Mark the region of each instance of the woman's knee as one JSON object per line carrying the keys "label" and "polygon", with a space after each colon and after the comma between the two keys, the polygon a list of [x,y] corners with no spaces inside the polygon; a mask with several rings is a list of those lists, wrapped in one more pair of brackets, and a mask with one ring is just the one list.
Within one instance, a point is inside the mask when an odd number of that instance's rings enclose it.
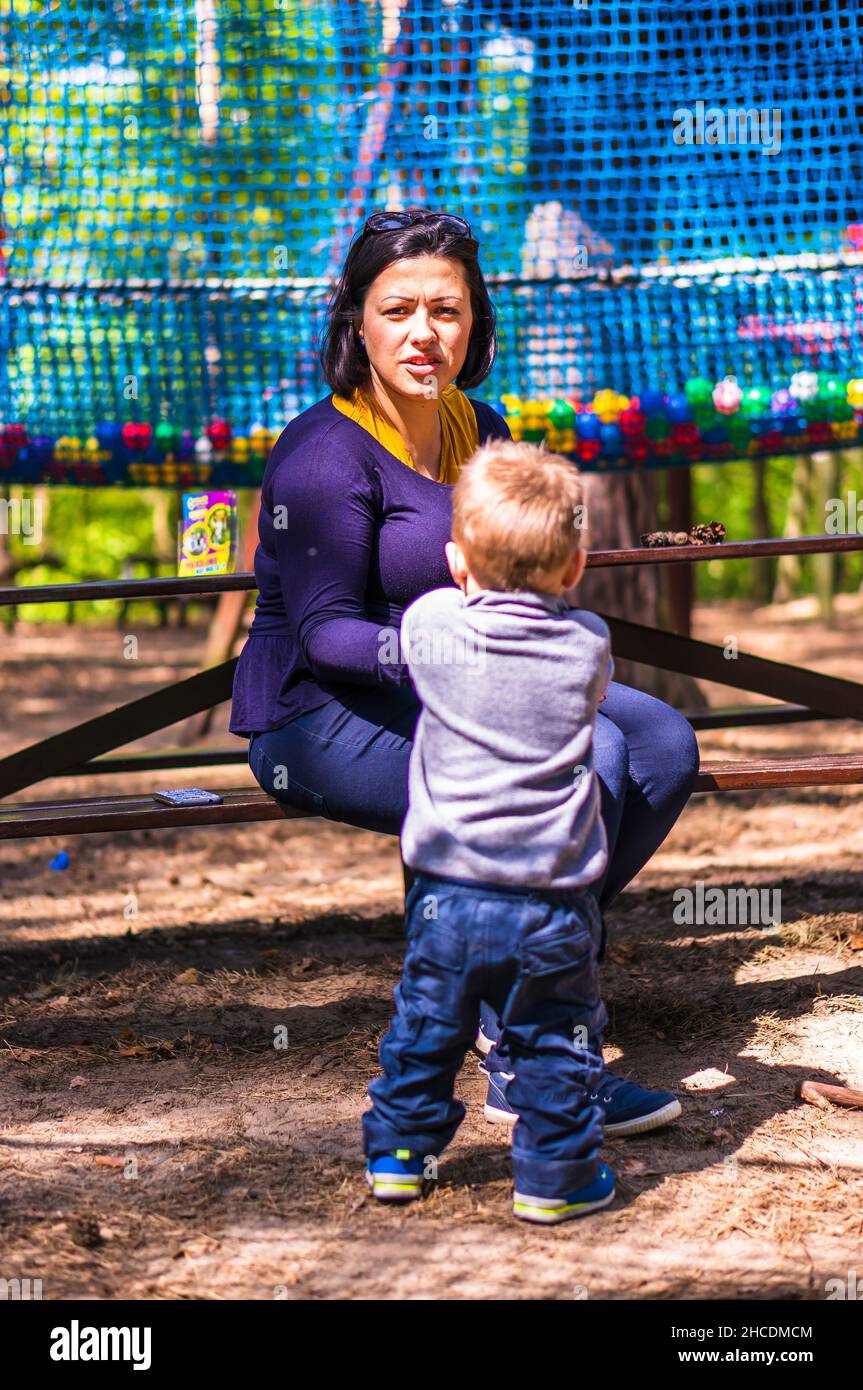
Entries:
{"label": "woman's knee", "polygon": [[660,785],[669,791],[689,794],[698,775],[700,756],[695,732],[686,717],[664,701],[633,688],[610,683],[606,723],[617,724],[622,731],[628,751],[630,772],[634,780],[640,785]]}
{"label": "woman's knee", "polygon": [[677,710],[666,704],[661,739],[663,754],[668,758],[668,768],[678,784],[690,786],[696,780],[700,765],[700,753],[696,733],[688,719]]}

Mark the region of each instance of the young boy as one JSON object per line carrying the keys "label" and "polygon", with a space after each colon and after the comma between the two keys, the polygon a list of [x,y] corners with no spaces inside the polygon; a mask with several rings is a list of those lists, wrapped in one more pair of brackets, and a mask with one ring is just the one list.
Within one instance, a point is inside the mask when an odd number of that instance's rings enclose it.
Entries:
{"label": "young boy", "polygon": [[614,1178],[598,1158],[603,1136],[603,1108],[591,1098],[604,1069],[597,1041],[607,1020],[597,985],[601,914],[590,885],[604,873],[608,854],[591,752],[595,714],[613,670],[607,625],[595,615],[570,606],[566,595],[579,581],[587,559],[581,545],[583,494],[577,470],[568,460],[531,444],[498,441],[479,448],[463,467],[453,492],[452,538],[445,551],[457,587],[422,594],[403,614],[400,640],[422,706],[409,766],[409,808],[400,834],[403,860],[416,874],[406,900],[407,951],[392,1024],[379,1049],[384,1074],[369,1085],[372,1107],[363,1117],[367,1178],[376,1197],[385,1200],[418,1198],[436,1173],[436,1160],[464,1118],[465,1106],[452,1098],[455,1079],[476,1034],[481,1000],[500,1015],[499,1059],[512,1075],[508,1097],[518,1117],[513,1133],[514,1215],[549,1224],[591,1213],[614,1200]]}

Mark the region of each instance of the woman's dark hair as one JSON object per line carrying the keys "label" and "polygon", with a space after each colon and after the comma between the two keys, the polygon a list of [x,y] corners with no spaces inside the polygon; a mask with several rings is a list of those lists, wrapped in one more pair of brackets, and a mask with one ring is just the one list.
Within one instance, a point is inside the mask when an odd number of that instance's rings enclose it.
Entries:
{"label": "woman's dark hair", "polygon": [[321,339],[320,360],[326,382],[336,394],[349,398],[356,387],[368,385],[371,369],[365,348],[357,339],[354,322],[362,313],[367,292],[376,277],[395,261],[427,255],[457,260],[462,264],[470,291],[473,321],[466,359],[454,382],[462,391],[476,386],[489,375],[496,356],[496,317],[478,261],[478,240],[460,233],[452,223],[436,219],[441,215],[428,208],[411,207],[405,211],[428,214],[428,219],[390,230],[362,232],[351,244],[337,285],[327,309]]}

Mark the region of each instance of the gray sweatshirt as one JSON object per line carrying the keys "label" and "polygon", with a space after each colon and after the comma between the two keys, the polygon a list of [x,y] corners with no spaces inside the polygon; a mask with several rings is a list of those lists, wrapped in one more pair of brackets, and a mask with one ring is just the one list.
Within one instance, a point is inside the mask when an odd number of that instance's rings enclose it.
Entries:
{"label": "gray sweatshirt", "polygon": [[528,591],[510,592],[487,590],[465,597],[459,589],[451,587],[426,592],[406,608],[401,623],[401,648],[422,705],[409,765],[409,806],[401,831],[402,857],[410,867],[447,877],[530,888],[576,888],[592,882],[605,871],[607,846],[594,767],[592,743],[596,708],[613,672],[608,627],[595,613],[569,607],[565,598]]}

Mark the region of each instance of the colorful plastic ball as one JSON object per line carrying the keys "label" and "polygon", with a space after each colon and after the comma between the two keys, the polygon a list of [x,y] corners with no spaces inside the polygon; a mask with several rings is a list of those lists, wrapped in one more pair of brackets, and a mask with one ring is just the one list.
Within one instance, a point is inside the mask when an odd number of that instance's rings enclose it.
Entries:
{"label": "colorful plastic ball", "polygon": [[207,435],[202,435],[196,441],[194,446],[196,459],[200,461],[207,461],[212,458],[213,450],[213,443]]}
{"label": "colorful plastic ball", "polygon": [[690,404],[684,393],[677,393],[669,398],[667,409],[668,417],[672,424],[677,424],[691,421],[692,415]]}
{"label": "colorful plastic ball", "polygon": [[815,396],[804,400],[800,404],[803,413],[809,421],[823,421],[827,419],[830,406],[828,401],[821,398],[820,393]]}
{"label": "colorful plastic ball", "polygon": [[152,441],[152,428],[148,422],[139,422],[129,421],[122,426],[122,439],[127,448],[138,451],[144,451]]}
{"label": "colorful plastic ball", "polygon": [[218,418],[212,421],[206,428],[206,434],[214,449],[222,450],[228,447],[232,434],[231,428],[226,420]]}
{"label": "colorful plastic ball", "polygon": [[627,398],[612,390],[606,389],[597,392],[592,403],[592,410],[602,423],[607,424],[615,423],[629,403]]}
{"label": "colorful plastic ball", "polygon": [[561,399],[555,399],[548,411],[548,420],[554,428],[561,430],[574,427],[575,414],[572,405]]}
{"label": "colorful plastic ball", "polygon": [[623,446],[626,457],[637,464],[643,464],[649,456],[649,446],[646,438],[639,436],[625,436]]}
{"label": "colorful plastic ball", "polygon": [[102,448],[112,451],[116,450],[123,441],[123,427],[117,422],[103,422],[96,427],[95,434]]}
{"label": "colorful plastic ball", "polygon": [[818,374],[819,380],[819,396],[823,399],[831,400],[839,398],[843,400],[847,399],[847,386],[842,380],[831,374],[822,372]]}
{"label": "colorful plastic ball", "polygon": [[689,447],[700,443],[700,436],[696,425],[689,422],[679,422],[672,427],[671,440],[676,447]]}
{"label": "colorful plastic ball", "polygon": [[765,415],[769,408],[770,399],[769,392],[763,387],[751,387],[744,391],[739,412],[748,419],[754,419]]}
{"label": "colorful plastic ball", "polygon": [[620,429],[616,424],[606,423],[601,426],[600,435],[601,452],[606,457],[616,457],[621,453],[623,437]]}
{"label": "colorful plastic ball", "polygon": [[818,421],[810,424],[807,434],[813,444],[819,445],[828,443],[832,436],[831,425],[825,421]]}
{"label": "colorful plastic ball", "polygon": [[640,409],[648,416],[665,415],[666,403],[663,393],[651,387],[637,393]]}
{"label": "colorful plastic ball", "polygon": [[643,411],[630,405],[621,415],[618,422],[620,428],[625,436],[639,436],[644,434],[647,418]]}
{"label": "colorful plastic ball", "polygon": [[738,414],[729,418],[727,426],[729,438],[735,448],[744,448],[751,438],[750,422]]}
{"label": "colorful plastic ball", "polygon": [[645,426],[645,435],[647,439],[654,442],[663,441],[670,435],[671,425],[665,413],[656,413],[648,416]]}
{"label": "colorful plastic ball", "polygon": [[13,454],[18,452],[28,443],[28,436],[25,427],[18,423],[6,425],[3,429],[2,434],[4,444]]}
{"label": "colorful plastic ball", "polygon": [[193,435],[191,431],[187,429],[182,432],[177,452],[180,460],[186,462],[191,461],[195,455],[195,443]]}
{"label": "colorful plastic ball", "polygon": [[772,393],[770,404],[770,411],[772,416],[782,416],[793,414],[797,411],[797,401],[788,389],[783,388]]}
{"label": "colorful plastic ball", "polygon": [[847,399],[853,408],[863,410],[863,378],[855,378],[848,383],[847,388]]}
{"label": "colorful plastic ball", "polygon": [[818,396],[819,386],[817,374],[813,372],[802,371],[795,373],[792,377],[788,388],[790,393],[797,401],[802,402],[813,400]]}
{"label": "colorful plastic ball", "polygon": [[781,451],[784,446],[785,438],[782,429],[770,428],[761,437],[760,443],[763,450],[766,454],[774,454]]}
{"label": "colorful plastic ball", "polygon": [[728,431],[725,422],[720,419],[708,428],[703,431],[702,438],[703,443],[712,446],[724,444],[728,441]]}
{"label": "colorful plastic ball", "polygon": [[575,417],[575,431],[579,438],[585,440],[599,439],[602,422],[592,411],[585,411]]}
{"label": "colorful plastic ball", "polygon": [[713,387],[709,381],[701,377],[697,377],[689,380],[686,384],[684,390],[687,398],[691,405],[696,406],[712,400]]}
{"label": "colorful plastic ball", "polygon": [[735,377],[727,377],[715,385],[712,394],[713,405],[718,413],[728,415],[733,414],[739,409],[743,393]]}
{"label": "colorful plastic ball", "polygon": [[155,441],[158,448],[164,453],[173,452],[179,444],[181,436],[180,430],[168,420],[161,420],[157,425],[155,431]]}
{"label": "colorful plastic ball", "polygon": [[709,397],[707,402],[700,402],[693,405],[693,418],[695,423],[702,432],[716,423],[718,416],[713,406],[712,399]]}
{"label": "colorful plastic ball", "polygon": [[585,438],[580,440],[576,447],[576,456],[580,462],[591,462],[599,456],[601,448],[601,441],[597,438]]}
{"label": "colorful plastic ball", "polygon": [[54,459],[55,439],[49,436],[36,436],[28,446],[28,456],[38,467],[45,467]]}

